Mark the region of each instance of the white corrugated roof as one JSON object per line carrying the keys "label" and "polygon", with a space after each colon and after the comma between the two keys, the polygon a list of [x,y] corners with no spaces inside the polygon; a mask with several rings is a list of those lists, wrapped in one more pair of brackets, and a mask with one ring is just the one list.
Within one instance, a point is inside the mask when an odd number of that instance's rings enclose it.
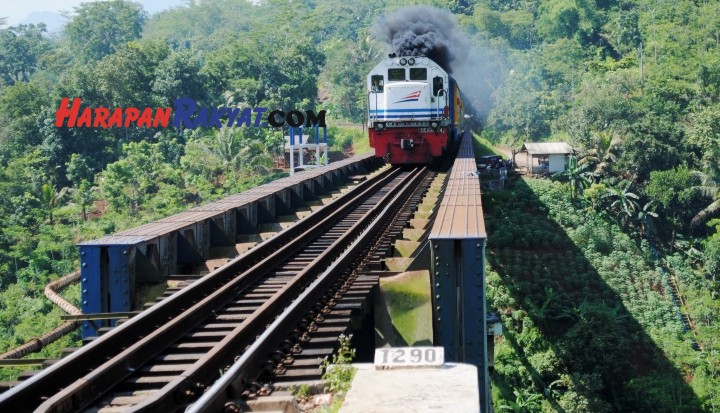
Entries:
{"label": "white corrugated roof", "polygon": [[569,144],[565,142],[530,142],[523,144],[520,152],[527,152],[532,155],[533,154],[569,154],[574,152],[573,148]]}

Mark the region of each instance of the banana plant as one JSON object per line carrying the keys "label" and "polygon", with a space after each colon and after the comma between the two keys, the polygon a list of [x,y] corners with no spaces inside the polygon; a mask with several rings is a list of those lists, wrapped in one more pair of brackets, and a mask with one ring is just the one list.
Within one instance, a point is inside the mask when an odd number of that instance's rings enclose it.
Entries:
{"label": "banana plant", "polygon": [[588,171],[589,164],[579,165],[576,156],[570,156],[566,170],[554,174],[552,178],[562,180],[567,180],[571,189],[571,197],[573,201],[576,200],[578,194],[581,196],[585,188],[589,187],[592,181],[591,182],[592,173]]}
{"label": "banana plant", "polygon": [[636,194],[629,191],[632,184],[632,180],[628,181],[626,181],[625,185],[618,188],[614,187],[608,188],[608,196],[614,199],[611,206],[616,212],[623,227],[625,227],[631,218],[636,217],[636,211],[640,210],[638,201],[640,197]]}

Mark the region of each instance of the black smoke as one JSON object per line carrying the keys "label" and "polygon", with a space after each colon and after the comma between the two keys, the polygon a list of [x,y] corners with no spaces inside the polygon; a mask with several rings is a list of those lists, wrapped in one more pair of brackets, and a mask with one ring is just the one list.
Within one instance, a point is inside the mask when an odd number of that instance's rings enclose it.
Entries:
{"label": "black smoke", "polygon": [[395,52],[399,56],[424,56],[433,60],[449,73],[453,72],[452,67],[465,56],[469,48],[468,42],[457,26],[457,21],[454,15],[447,11],[427,6],[412,6],[399,9],[391,14],[380,18],[373,29],[374,36],[390,45],[390,52]]}

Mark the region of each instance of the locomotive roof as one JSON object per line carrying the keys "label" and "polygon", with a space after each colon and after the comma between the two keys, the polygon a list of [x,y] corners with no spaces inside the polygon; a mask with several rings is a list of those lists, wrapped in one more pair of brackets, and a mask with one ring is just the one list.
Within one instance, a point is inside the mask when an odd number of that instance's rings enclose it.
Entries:
{"label": "locomotive roof", "polygon": [[[418,56],[399,56],[391,58],[388,57],[379,62],[370,72],[371,74],[383,71],[390,67],[436,67],[440,71],[447,75],[447,72],[438,64],[432,60],[426,57]],[[403,58],[408,59],[413,58],[417,62],[413,65],[400,65],[399,61]]]}

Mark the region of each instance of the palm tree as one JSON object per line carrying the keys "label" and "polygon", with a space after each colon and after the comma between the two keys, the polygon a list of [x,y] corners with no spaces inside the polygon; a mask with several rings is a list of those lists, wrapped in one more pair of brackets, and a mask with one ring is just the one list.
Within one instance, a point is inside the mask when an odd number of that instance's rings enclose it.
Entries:
{"label": "palm tree", "polygon": [[579,165],[577,158],[574,156],[569,156],[568,165],[565,171],[558,172],[553,175],[553,178],[560,179],[567,179],[571,188],[571,197],[574,201],[578,194],[582,194],[584,189],[590,186],[592,173],[585,171],[588,169],[588,165]]}
{"label": "palm tree", "polygon": [[592,173],[596,176],[602,176],[606,174],[611,164],[617,161],[619,148],[622,140],[617,136],[607,131],[601,131],[594,134],[594,147],[588,150],[579,162],[580,165],[587,165],[594,168]]}
{"label": "palm tree", "polygon": [[55,189],[51,184],[47,183],[42,185],[40,195],[40,200],[43,206],[48,212],[49,223],[52,225],[54,223],[53,214],[54,210],[57,208],[64,197],[68,192],[69,188],[65,187],[56,192]]}
{"label": "palm tree", "polygon": [[632,184],[632,180],[626,181],[626,182],[625,187],[616,188],[612,187],[608,188],[608,196],[615,198],[611,205],[612,208],[616,209],[622,225],[625,227],[629,219],[634,217],[639,207],[639,196],[629,190]]}

